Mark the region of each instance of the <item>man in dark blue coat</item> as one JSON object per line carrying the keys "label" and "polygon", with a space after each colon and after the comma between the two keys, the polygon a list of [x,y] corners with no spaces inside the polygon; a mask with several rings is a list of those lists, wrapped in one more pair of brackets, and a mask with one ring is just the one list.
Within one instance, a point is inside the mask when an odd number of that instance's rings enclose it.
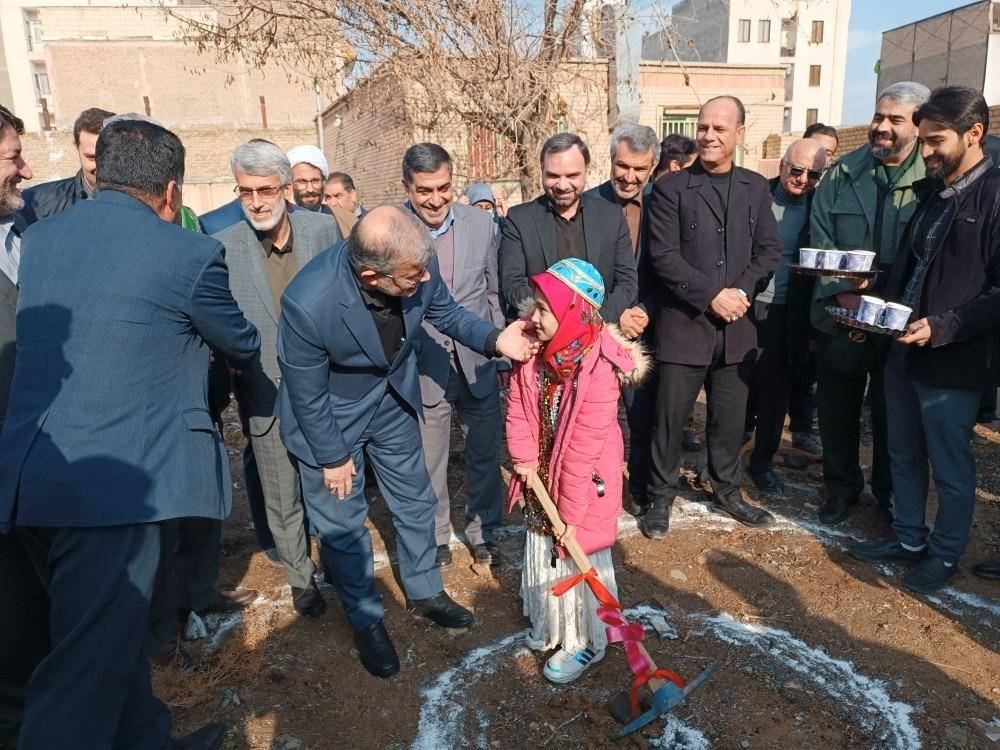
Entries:
{"label": "man in dark blue coat", "polygon": [[278,360],[283,379],[279,393],[278,416],[284,445],[298,459],[303,492],[311,524],[321,538],[323,559],[352,626],[363,666],[375,676],[387,678],[399,671],[399,660],[383,624],[383,605],[375,589],[371,540],[365,525],[368,508],[364,493],[365,460],[371,461],[379,487],[395,521],[400,579],[415,611],[444,627],[465,628],[473,617],[444,592],[440,572],[435,563],[435,514],[437,500],[426,469],[418,423],[423,408],[414,343],[422,340],[421,323],[425,320],[447,336],[481,354],[526,361],[539,346],[524,333],[525,321],[518,321],[502,331],[456,304],[441,277],[430,234],[415,216],[399,208],[385,205],[368,212],[348,239],[310,261],[291,282],[282,298],[278,340]]}
{"label": "man in dark blue coat", "polygon": [[27,750],[114,747],[142,750],[167,747],[218,748],[226,728],[214,723],[173,745],[169,740],[170,714],[152,694],[144,642],[160,543],[159,522],[180,517],[225,518],[232,502],[227,456],[206,401],[209,345],[224,353],[237,366],[245,366],[259,350],[259,333],[243,316],[230,293],[221,243],[173,225],[181,209],[184,148],[174,134],[150,122],[129,119],[107,123],[97,145],[99,195],[29,228],[23,235],[17,327],[18,346],[9,407],[0,437],[0,534],[15,530],[50,594],[52,650],[36,669],[28,687],[19,747]]}
{"label": "man in dark blue coat", "polygon": [[96,197],[96,143],[105,121],[115,113],[99,108],[89,108],[81,113],[75,121],[73,131],[73,141],[81,168],[73,176],[36,185],[24,191],[23,219],[29,224],[63,211],[78,202]]}

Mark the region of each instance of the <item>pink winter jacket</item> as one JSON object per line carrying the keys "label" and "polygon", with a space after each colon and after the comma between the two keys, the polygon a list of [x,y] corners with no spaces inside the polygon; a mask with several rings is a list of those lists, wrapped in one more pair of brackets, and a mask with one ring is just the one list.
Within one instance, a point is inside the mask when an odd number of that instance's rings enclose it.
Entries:
{"label": "pink winter jacket", "polygon": [[[649,369],[648,358],[638,344],[626,340],[614,325],[604,328],[599,341],[582,361],[576,374],[564,387],[549,469],[549,491],[563,521],[578,527],[577,539],[584,552],[590,553],[611,547],[617,537],[617,522],[622,506],[623,439],[617,418],[621,385],[635,385]],[[540,418],[540,394],[539,369],[543,364],[541,357],[537,356],[526,364],[515,364],[510,382],[506,432],[509,453],[515,465],[537,468],[539,460]],[[509,511],[521,496],[524,483],[515,474],[509,488]],[[595,473],[604,481],[604,497],[598,497]]]}

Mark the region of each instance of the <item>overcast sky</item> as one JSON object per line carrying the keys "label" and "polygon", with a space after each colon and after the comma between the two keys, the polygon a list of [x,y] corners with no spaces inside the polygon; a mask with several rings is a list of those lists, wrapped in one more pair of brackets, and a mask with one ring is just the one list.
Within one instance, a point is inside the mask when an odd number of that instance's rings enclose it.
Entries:
{"label": "overcast sky", "polygon": [[873,109],[877,77],[873,67],[880,56],[882,31],[969,4],[971,0],[853,0],[849,30],[843,113],[843,125],[862,124],[870,120]]}

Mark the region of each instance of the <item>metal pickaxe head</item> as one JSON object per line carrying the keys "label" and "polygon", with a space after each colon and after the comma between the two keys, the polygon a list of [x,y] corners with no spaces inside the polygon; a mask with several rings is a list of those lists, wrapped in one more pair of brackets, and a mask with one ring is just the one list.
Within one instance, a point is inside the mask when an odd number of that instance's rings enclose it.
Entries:
{"label": "metal pickaxe head", "polygon": [[636,731],[662,716],[679,704],[689,695],[703,684],[714,671],[728,653],[728,647],[702,672],[682,689],[673,683],[668,681],[650,695],[648,701],[649,708],[645,712],[634,718],[619,731],[618,737],[624,737]]}

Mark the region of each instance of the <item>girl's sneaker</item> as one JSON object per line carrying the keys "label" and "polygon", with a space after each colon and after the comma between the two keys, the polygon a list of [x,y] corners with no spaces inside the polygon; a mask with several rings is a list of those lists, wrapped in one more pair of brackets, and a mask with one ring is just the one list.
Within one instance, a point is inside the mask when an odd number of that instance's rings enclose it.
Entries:
{"label": "girl's sneaker", "polygon": [[575,680],[591,665],[603,659],[605,653],[604,649],[596,651],[588,647],[577,651],[567,651],[561,648],[547,661],[543,670],[543,675],[551,682],[558,684],[565,684]]}

